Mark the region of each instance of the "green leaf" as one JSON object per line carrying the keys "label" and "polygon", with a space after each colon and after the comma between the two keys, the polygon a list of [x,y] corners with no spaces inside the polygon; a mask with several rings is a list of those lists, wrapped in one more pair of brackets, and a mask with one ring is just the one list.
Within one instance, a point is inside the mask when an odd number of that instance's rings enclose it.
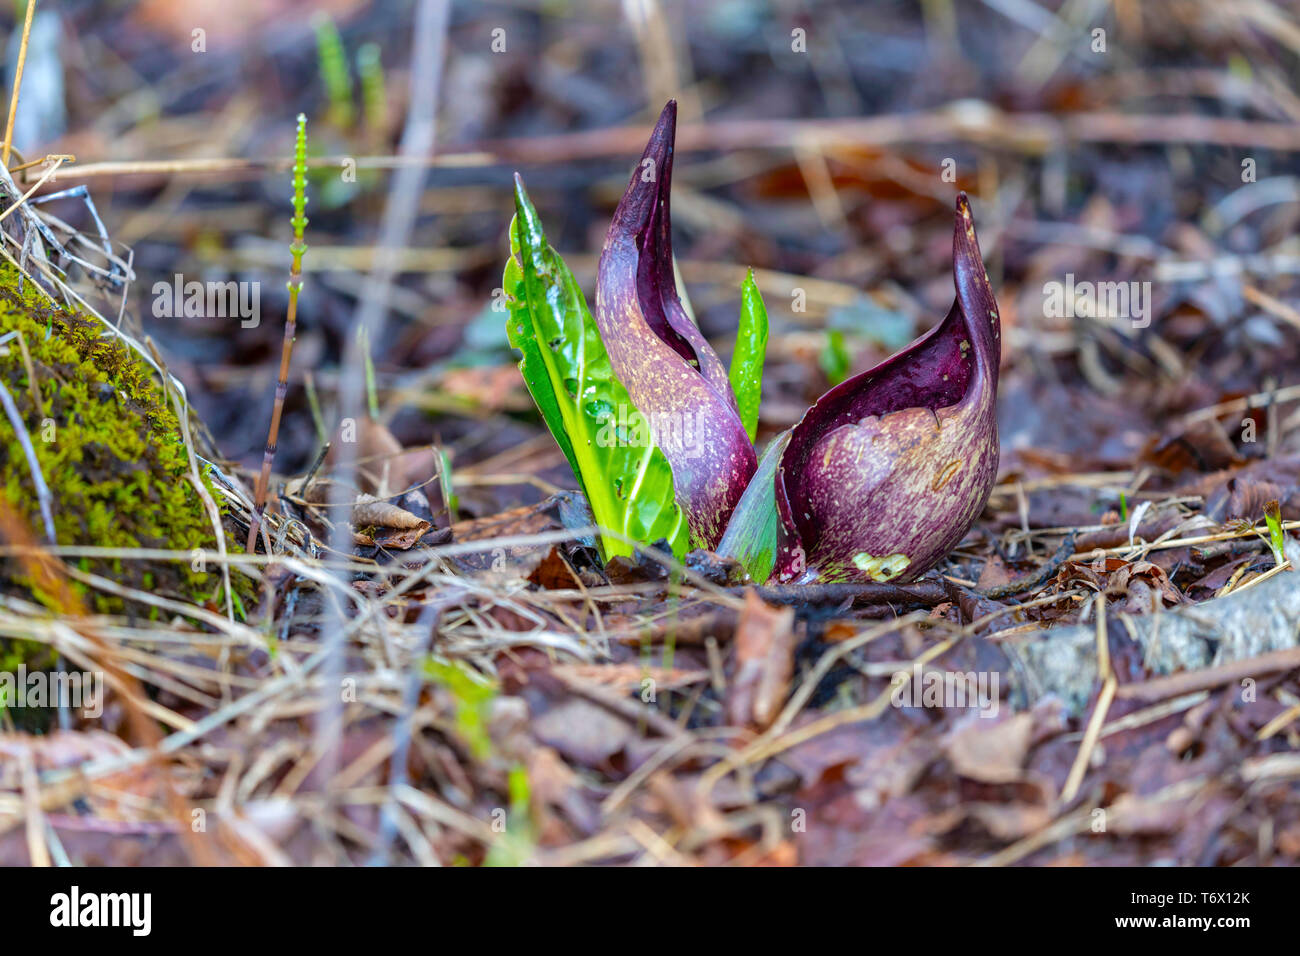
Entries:
{"label": "green leaf", "polygon": [[1279,565],[1285,562],[1284,534],[1282,524],[1279,501],[1275,499],[1267,502],[1264,506],[1264,515],[1270,538],[1270,545],[1276,561]]}
{"label": "green leaf", "polygon": [[826,343],[819,357],[819,363],[829,382],[832,386],[837,385],[845,380],[851,364],[851,360],[845,342],[843,334],[839,329],[830,329],[827,333]]}
{"label": "green leaf", "polygon": [[[645,545],[666,540],[676,557],[684,556],[690,541],[685,517],[675,498],[672,470],[668,460],[651,439],[649,427],[614,374],[597,327],[578,284],[560,256],[548,245],[536,211],[516,176],[516,215],[510,229],[511,257],[506,266],[503,285],[510,314],[507,329],[510,345],[522,351],[520,370],[539,410],[564,454],[587,499],[597,524]],[[601,535],[604,558],[632,555],[632,546],[613,536]]]}
{"label": "green leaf", "polygon": [[768,332],[768,316],[751,268],[743,282],[738,332],[728,377],[736,399],[742,423],[751,442],[755,440],[761,394],[761,388]]}
{"label": "green leaf", "polygon": [[734,559],[742,565],[753,581],[762,585],[768,580],[775,565],[778,540],[778,514],[775,499],[775,478],[777,467],[790,439],[791,431],[787,429],[771,441],[758,462],[757,470],[733,512],[716,552],[720,556]]}
{"label": "green leaf", "polygon": [[455,702],[455,721],[457,729],[472,751],[481,761],[492,754],[492,742],[488,727],[492,701],[497,696],[497,688],[477,675],[465,665],[457,661],[443,662],[429,655],[424,661],[424,674],[431,681],[448,689]]}

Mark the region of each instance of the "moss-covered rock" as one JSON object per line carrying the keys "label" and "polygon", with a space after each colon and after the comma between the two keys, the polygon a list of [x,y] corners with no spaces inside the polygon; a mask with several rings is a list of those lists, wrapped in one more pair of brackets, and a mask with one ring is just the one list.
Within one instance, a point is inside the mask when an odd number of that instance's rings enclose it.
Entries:
{"label": "moss-covered rock", "polygon": [[[0,262],[0,337],[17,330],[25,343],[41,406],[36,407],[26,359],[15,336],[0,347],[0,376],[19,411],[52,498],[53,521],[58,544],[188,551],[215,548],[215,531],[201,499],[188,476],[190,468],[178,421],[154,369],[96,319],[56,308],[29,280],[19,292],[17,270]],[[215,596],[221,574],[195,571],[190,561],[157,562],[132,559],[79,559],[76,566],[133,588],[203,604]],[[26,521],[35,541],[46,540],[30,463],[7,415],[0,414],[0,497]],[[22,593],[59,611],[53,596],[40,591],[18,559],[0,560],[0,587],[11,593]],[[91,609],[106,613],[126,610],[122,599],[73,584]],[[17,648],[0,646],[0,668]]]}

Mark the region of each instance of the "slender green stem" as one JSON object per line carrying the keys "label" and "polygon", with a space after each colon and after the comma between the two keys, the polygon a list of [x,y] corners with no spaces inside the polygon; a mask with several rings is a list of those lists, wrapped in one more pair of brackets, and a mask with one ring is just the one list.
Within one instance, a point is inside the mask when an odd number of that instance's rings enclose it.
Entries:
{"label": "slender green stem", "polygon": [[265,505],[287,388],[287,382],[292,350],[296,335],[296,318],[298,298],[302,285],[302,258],[307,248],[303,236],[308,221],[305,216],[306,196],[306,116],[300,113],[297,119],[297,132],[293,183],[294,191],[293,201],[294,216],[291,222],[294,232],[294,239],[290,246],[292,261],[288,287],[289,298],[286,316],[280,364],[271,421],[260,473],[256,484],[254,513],[251,518],[246,550],[253,554]]}

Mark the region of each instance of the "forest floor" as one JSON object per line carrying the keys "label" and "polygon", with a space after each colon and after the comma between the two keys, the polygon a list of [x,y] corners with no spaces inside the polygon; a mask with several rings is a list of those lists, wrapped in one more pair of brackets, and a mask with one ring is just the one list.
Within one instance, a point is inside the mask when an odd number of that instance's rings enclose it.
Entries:
{"label": "forest floor", "polygon": [[[144,0],[111,20],[76,4],[61,12],[61,45],[32,55],[29,72],[61,56],[67,115],[52,116],[42,152],[76,154],[41,190],[84,184],[135,275],[123,326],[154,343],[193,407],[196,451],[214,464],[232,541],[242,544],[273,403],[286,302],[293,116],[307,112],[313,153],[305,275],[264,546],[227,564],[255,581],[256,600],[176,608],[167,595],[136,594],[130,615],[54,619],[5,609],[0,635],[76,645],[113,676],[105,713],[31,736],[10,723],[0,735],[0,862],[140,863],[1265,865],[1300,861],[1300,611],[1293,596],[1300,509],[1300,103],[1294,93],[1300,23],[1279,4],[1119,3],[1052,14],[1037,4],[820,5],[788,16],[757,2],[670,4],[636,31],[615,4],[457,6],[444,33],[413,29],[407,6],[331,0],[348,59],[376,42],[386,76],[382,106],[330,107],[305,4]],[[791,426],[832,383],[875,364],[942,319],[952,302],[951,211],[957,189],[969,191],[1003,325],[998,483],[975,527],[936,571],[900,587],[749,588],[717,557],[697,551],[680,567],[651,553],[603,566],[588,537],[572,473],[530,401],[494,302],[508,250],[512,171],[521,170],[553,242],[590,295],[603,232],[659,106],[675,96],[682,110],[673,193],[676,254],[700,327],[725,358],[734,339],[740,280],[752,266],[772,319],[758,445]],[[256,283],[261,320],[158,315],[156,285],[176,278]],[[375,406],[357,421],[358,490],[389,506],[341,522],[325,501],[345,398],[366,394],[368,362]],[[412,55],[442,63],[432,168],[399,160],[424,106],[407,92]],[[1052,288],[1118,282],[1133,292],[1125,314],[1053,308]],[[971,675],[977,701],[924,701],[925,675]],[[79,199],[43,206],[88,232],[94,226]],[[363,343],[354,331],[376,301],[387,301]],[[1064,664],[1045,648],[1077,648]],[[43,169],[14,174],[27,189]]]}

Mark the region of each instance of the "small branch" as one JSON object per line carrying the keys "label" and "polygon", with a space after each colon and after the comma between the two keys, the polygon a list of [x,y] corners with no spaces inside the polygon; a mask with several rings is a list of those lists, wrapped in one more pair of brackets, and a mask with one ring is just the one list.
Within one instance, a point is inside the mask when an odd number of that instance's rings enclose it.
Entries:
{"label": "small branch", "polygon": [[1071,531],[1054,555],[1041,567],[1033,573],[998,586],[974,591],[979,596],[996,600],[1016,595],[1033,589],[1043,584],[1052,577],[1071,556],[1075,545],[1076,534]]}
{"label": "small branch", "polygon": [[1162,677],[1120,687],[1119,698],[1150,702],[1161,701],[1184,693],[1211,689],[1247,678],[1290,670],[1300,667],[1300,647],[1265,653],[1248,659],[1231,661],[1216,667]]}
{"label": "small branch", "polygon": [[16,68],[13,88],[2,148],[0,152],[0,165],[8,166],[12,145],[12,135],[25,65],[36,0],[28,0],[26,7],[25,18]]}
{"label": "small branch", "polygon": [[[1127,626],[1111,641],[1134,641],[1146,668],[1154,677],[1140,684],[1119,684],[1117,698],[1148,701],[1224,684],[1252,675],[1300,666],[1300,651],[1295,650],[1300,629],[1300,593],[1295,572],[1287,570],[1253,587],[1201,603],[1137,616],[1117,615]],[[1026,666],[1020,688],[1029,703],[1046,694],[1057,694],[1073,714],[1081,713],[1091,698],[1100,677],[1095,625],[1052,628],[1016,644]]]}
{"label": "small branch", "polygon": [[[1209,144],[1300,152],[1300,132],[1295,123],[1232,119],[1194,114],[1130,114],[1100,111],[1061,115],[1042,113],[1007,113],[981,101],[964,110],[951,106],[922,111],[860,118],[735,120],[681,125],[675,149],[680,152],[789,149],[794,141],[825,151],[852,147],[966,144],[1035,155],[1074,143],[1129,144]],[[638,153],[646,141],[644,124],[637,124],[541,136],[458,144],[453,151],[381,156],[325,157],[309,161],[311,168],[338,167],[346,157],[354,159],[357,169],[458,168],[498,165],[547,164],[611,158]],[[141,175],[221,175],[228,178],[252,176],[264,170],[288,168],[292,161],[279,156],[259,159],[229,158],[174,160],[105,161],[75,168],[77,181],[104,176]]]}
{"label": "small branch", "polygon": [[33,474],[37,497],[48,543],[54,546],[57,542],[51,508],[52,497],[46,484],[37,458],[25,425],[9,391],[4,384],[0,381],[0,401],[17,435]]}
{"label": "small branch", "polygon": [[[906,584],[873,583],[875,582],[761,586],[752,589],[765,601],[776,604],[835,604],[850,600],[855,605],[868,605],[886,603],[906,603],[935,605],[950,599],[941,583],[934,581],[922,581]],[[729,593],[742,596],[750,587],[727,588]]]}

